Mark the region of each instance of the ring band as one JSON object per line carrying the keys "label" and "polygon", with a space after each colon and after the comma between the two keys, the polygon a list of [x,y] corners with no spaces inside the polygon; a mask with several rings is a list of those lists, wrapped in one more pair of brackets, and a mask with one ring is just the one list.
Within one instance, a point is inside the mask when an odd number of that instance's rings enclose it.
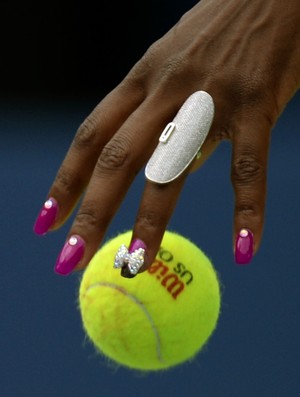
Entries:
{"label": "ring band", "polygon": [[200,153],[200,149],[206,138],[210,129],[214,115],[214,103],[212,97],[206,91],[197,91],[187,98],[172,122],[167,125],[160,136],[158,144],[147,164],[145,170],[145,175],[148,180],[156,183],[163,184],[168,183],[178,178],[191,163],[196,156]]}

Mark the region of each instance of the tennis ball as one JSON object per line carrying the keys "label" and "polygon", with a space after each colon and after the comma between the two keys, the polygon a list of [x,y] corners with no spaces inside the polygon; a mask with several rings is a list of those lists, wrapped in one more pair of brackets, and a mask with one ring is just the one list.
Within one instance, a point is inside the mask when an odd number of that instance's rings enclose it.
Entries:
{"label": "tennis ball", "polygon": [[121,245],[130,243],[132,231],[128,231],[113,238],[104,244],[91,261],[82,276],[79,291],[79,307],[84,328],[90,340],[98,350],[112,362],[137,370],[150,371],[167,369],[193,359],[206,343],[216,327],[220,309],[220,285],[215,271],[210,260],[195,244],[179,234],[169,231],[165,232],[160,249],[154,262],[149,269],[133,278],[123,278],[118,270],[113,268],[114,256]]}

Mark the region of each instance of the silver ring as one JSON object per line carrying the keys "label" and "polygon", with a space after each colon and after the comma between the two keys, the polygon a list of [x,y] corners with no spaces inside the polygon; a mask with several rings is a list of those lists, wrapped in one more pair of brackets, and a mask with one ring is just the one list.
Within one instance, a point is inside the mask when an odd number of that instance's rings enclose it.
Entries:
{"label": "silver ring", "polygon": [[214,116],[214,104],[212,96],[204,91],[197,91],[187,98],[172,122],[168,123],[160,136],[158,144],[147,164],[145,170],[145,175],[148,180],[156,183],[163,184],[168,183],[178,178],[197,156],[201,155],[200,150],[209,132]]}

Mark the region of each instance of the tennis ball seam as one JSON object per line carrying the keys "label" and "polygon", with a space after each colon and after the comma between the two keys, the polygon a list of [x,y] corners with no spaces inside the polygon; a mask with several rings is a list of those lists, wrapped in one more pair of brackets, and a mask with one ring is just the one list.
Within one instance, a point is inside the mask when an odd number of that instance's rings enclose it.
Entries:
{"label": "tennis ball seam", "polygon": [[[220,311],[220,288],[218,276],[211,261],[197,245],[187,238],[175,232],[166,231],[156,259],[149,269],[132,280],[124,279],[112,267],[114,256],[121,244],[125,243],[129,244],[132,231],[127,231],[109,240],[105,246],[101,248],[86,270],[80,284],[79,303],[85,331],[99,352],[112,361],[129,368],[144,371],[153,371],[167,369],[191,360],[204,346],[215,329]],[[165,279],[171,272],[174,276]]]}
{"label": "tennis ball seam", "polygon": [[124,295],[128,298],[135,304],[139,307],[148,320],[155,337],[156,345],[156,350],[157,358],[159,362],[164,363],[162,356],[161,342],[159,333],[154,321],[151,315],[144,304],[134,295],[129,293],[127,290],[113,283],[105,282],[97,282],[88,286],[83,295],[84,297],[88,291],[96,287],[104,287],[111,288]]}

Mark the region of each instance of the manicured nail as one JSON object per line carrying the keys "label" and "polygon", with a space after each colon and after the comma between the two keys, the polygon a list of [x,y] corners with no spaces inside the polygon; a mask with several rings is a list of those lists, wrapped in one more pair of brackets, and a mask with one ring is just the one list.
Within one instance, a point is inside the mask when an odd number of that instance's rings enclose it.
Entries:
{"label": "manicured nail", "polygon": [[121,275],[126,278],[131,278],[135,277],[140,269],[144,264],[145,260],[145,253],[147,248],[145,243],[142,240],[138,239],[134,239],[131,243],[129,248],[128,251],[131,256],[131,258],[128,263],[127,266],[122,267],[121,271]]}
{"label": "manicured nail", "polygon": [[129,253],[133,253],[135,251],[139,249],[143,249],[145,252],[147,248],[145,243],[142,240],[138,239],[134,239],[131,243],[129,249],[128,248]]}
{"label": "manicured nail", "polygon": [[58,209],[58,205],[57,201],[53,198],[51,196],[44,204],[37,218],[33,228],[34,232],[38,235],[45,235],[48,231],[55,221],[57,215]]}
{"label": "manicured nail", "polygon": [[132,241],[132,242],[128,250],[125,245],[121,245],[115,257],[114,268],[121,268],[121,275],[127,278],[131,278],[135,276],[144,264],[145,258],[145,252],[147,248],[145,243],[141,239],[136,239]]}
{"label": "manicured nail", "polygon": [[62,250],[59,255],[56,263],[55,268],[56,273],[62,275],[66,275],[70,274],[83,257],[85,246],[85,242],[80,236],[76,235],[72,235],[65,244]]}
{"label": "manicured nail", "polygon": [[253,257],[254,243],[253,233],[248,229],[242,228],[244,229],[241,229],[237,236],[236,240],[235,253],[235,260],[237,264],[242,264],[242,265],[250,263]]}

